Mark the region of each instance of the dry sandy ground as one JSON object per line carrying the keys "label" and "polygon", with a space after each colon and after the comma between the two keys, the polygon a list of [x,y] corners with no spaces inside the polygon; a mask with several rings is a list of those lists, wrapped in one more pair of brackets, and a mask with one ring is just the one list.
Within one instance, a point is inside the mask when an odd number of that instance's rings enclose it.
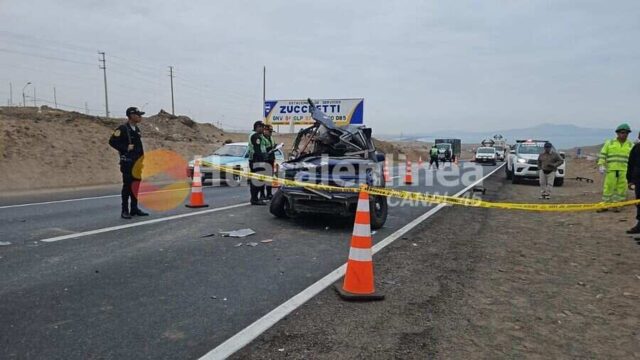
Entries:
{"label": "dry sandy ground", "polygon": [[[351,303],[340,301],[332,289],[327,289],[260,337],[236,355],[237,359],[271,359],[276,358],[307,359],[403,358],[412,359],[439,358],[445,359],[488,358],[563,358],[640,359],[640,244],[623,233],[634,224],[634,209],[628,208],[620,213],[536,213],[456,207],[448,207],[375,256],[377,289],[386,295],[385,301],[374,303]],[[538,202],[538,188],[533,184],[511,185],[500,172],[485,183],[487,189],[486,200],[503,201]],[[600,195],[600,179],[594,184],[567,179],[564,187],[554,189],[554,202],[598,202]],[[569,159],[569,175],[595,178],[593,162]]]}
{"label": "dry sandy ground", "polygon": [[[107,144],[112,131],[125,119],[107,119],[44,107],[38,108],[0,107],[0,181],[0,193],[7,195],[45,189],[54,189],[116,184],[121,181],[117,153]],[[140,127],[146,152],[161,149],[174,151],[189,160],[195,155],[209,155],[227,141],[242,142],[247,141],[248,133],[228,133],[208,123],[198,123],[185,116],[173,116],[165,112],[146,117]],[[292,147],[295,134],[276,134],[276,141],[285,143],[285,151]],[[398,154],[399,150],[394,144],[375,140],[381,152]],[[411,152],[410,147],[404,147]]]}

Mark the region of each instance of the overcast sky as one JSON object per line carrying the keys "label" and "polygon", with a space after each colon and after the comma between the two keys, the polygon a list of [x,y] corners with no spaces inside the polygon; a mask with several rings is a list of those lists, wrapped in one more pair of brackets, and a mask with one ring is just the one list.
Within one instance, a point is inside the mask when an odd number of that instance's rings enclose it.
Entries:
{"label": "overcast sky", "polygon": [[[5,105],[9,98],[9,82],[13,83],[13,103],[20,102],[23,85],[30,80],[35,85],[37,98],[52,102],[54,85],[59,103],[84,109],[86,101],[92,114],[104,114],[103,74],[98,68],[98,50],[106,51],[110,109],[113,116],[123,116],[127,105],[144,106],[148,114],[171,109],[168,65],[175,66],[175,111],[203,122],[222,122],[227,127],[247,129],[262,113],[262,65],[267,65],[267,99],[365,97],[364,121],[379,133],[420,132],[451,129],[477,130],[518,128],[548,122],[564,123],[592,127],[612,127],[625,120],[640,128],[640,1],[319,1],[202,1],[60,0],[54,1],[0,0],[0,93],[0,98]],[[32,97],[32,84],[25,91]]]}

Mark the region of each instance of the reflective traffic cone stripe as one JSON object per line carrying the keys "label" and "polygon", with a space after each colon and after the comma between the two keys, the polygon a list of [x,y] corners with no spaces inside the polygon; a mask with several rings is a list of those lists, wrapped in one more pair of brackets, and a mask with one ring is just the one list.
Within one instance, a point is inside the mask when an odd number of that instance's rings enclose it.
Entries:
{"label": "reflective traffic cone stripe", "polygon": [[383,175],[385,182],[388,183],[392,181],[389,171],[389,162],[387,158],[385,158],[384,164]]}
{"label": "reflective traffic cone stripe", "polygon": [[197,208],[208,207],[208,204],[205,204],[204,199],[204,195],[202,192],[202,187],[200,167],[200,158],[195,158],[194,161],[193,179],[192,181],[191,194],[189,203],[184,206],[191,208]]}
{"label": "reflective traffic cone stripe", "polygon": [[276,162],[274,166],[274,171],[273,180],[271,186],[272,188],[276,188],[280,187],[280,183],[277,177],[277,175],[279,171],[279,166]]}
{"label": "reflective traffic cone stripe", "polygon": [[407,185],[411,185],[413,182],[412,177],[411,162],[408,158],[406,162],[405,180],[405,184]]}
{"label": "reflective traffic cone stripe", "polygon": [[369,195],[362,190],[359,194],[358,203],[348,260],[344,280],[342,286],[337,285],[336,289],[341,297],[346,300],[362,301],[367,300],[380,300],[385,297],[375,292],[372,254],[372,242],[370,224]]}

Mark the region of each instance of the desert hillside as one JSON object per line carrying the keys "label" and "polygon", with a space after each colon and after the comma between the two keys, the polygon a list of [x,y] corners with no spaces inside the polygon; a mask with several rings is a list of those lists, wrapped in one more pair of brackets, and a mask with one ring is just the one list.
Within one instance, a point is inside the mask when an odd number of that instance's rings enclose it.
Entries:
{"label": "desert hillside", "polygon": [[[24,190],[114,184],[120,182],[121,176],[119,170],[117,154],[107,143],[112,131],[126,119],[109,119],[44,107],[0,107],[0,191],[5,193],[17,190]],[[155,115],[146,117],[140,126],[146,151],[157,149],[173,150],[188,160],[195,155],[208,155],[227,141],[246,141],[247,133],[227,133],[209,123],[199,123],[185,116],[176,116],[163,111]],[[381,151],[390,154],[406,153],[417,159],[417,150],[421,148],[412,144],[396,145],[388,142],[375,140]],[[277,141],[285,143],[285,150],[290,149],[294,138],[294,134],[275,134]]]}

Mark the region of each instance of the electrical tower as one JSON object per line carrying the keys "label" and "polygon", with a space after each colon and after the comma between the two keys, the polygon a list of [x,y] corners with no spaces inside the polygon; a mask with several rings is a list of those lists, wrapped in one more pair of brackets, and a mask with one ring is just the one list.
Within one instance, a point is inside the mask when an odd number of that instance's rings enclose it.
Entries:
{"label": "electrical tower", "polygon": [[173,70],[173,66],[169,66],[170,74],[169,74],[171,86],[171,93],[172,111],[172,115],[176,116],[175,115],[174,98],[173,77],[174,78]]}
{"label": "electrical tower", "polygon": [[98,53],[102,58],[98,61],[102,64],[98,67],[103,70],[104,79],[105,103],[105,108],[106,118],[109,118],[108,96],[107,85],[106,65],[105,52],[98,52]]}

